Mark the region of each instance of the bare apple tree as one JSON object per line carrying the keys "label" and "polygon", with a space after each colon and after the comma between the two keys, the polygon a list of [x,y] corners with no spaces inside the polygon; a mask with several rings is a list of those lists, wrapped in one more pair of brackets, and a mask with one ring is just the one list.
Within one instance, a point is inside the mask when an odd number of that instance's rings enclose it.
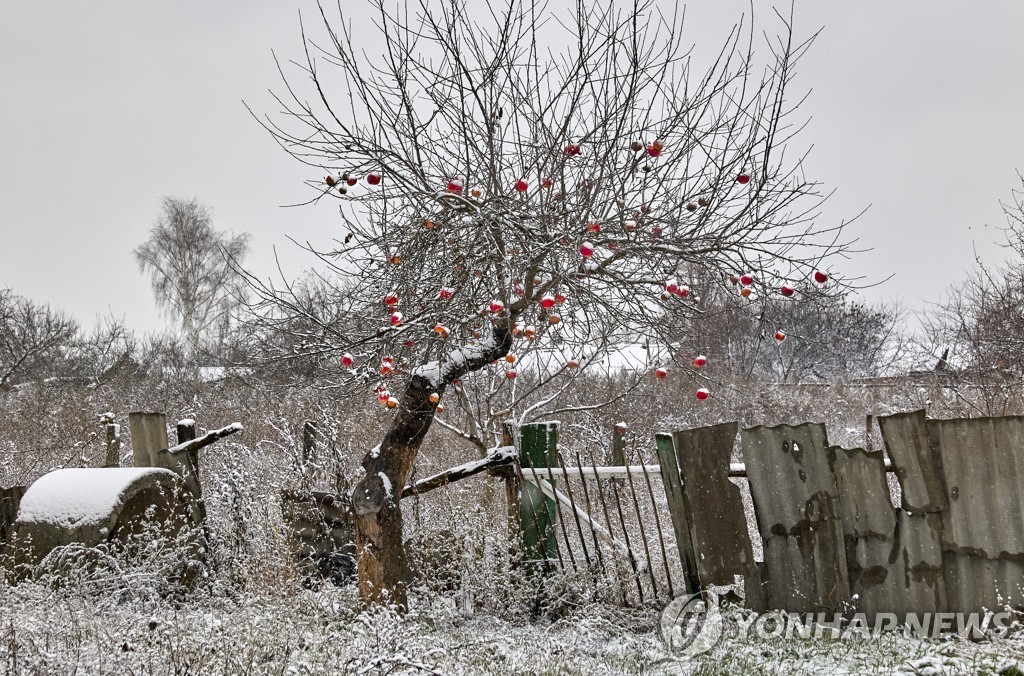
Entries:
{"label": "bare apple tree", "polygon": [[[821,226],[813,221],[823,196],[802,173],[802,155],[788,142],[801,126],[794,113],[802,99],[789,91],[795,64],[810,42],[795,42],[789,18],[779,16],[780,32],[755,53],[760,34],[739,24],[703,70],[690,55],[679,16],[663,17],[651,5],[579,4],[565,17],[550,16],[542,3],[513,2],[507,10],[482,9],[477,17],[465,3],[412,3],[396,7],[372,2],[375,31],[355,33],[342,8],[334,18],[321,7],[324,43],[303,34],[306,50],[297,75],[282,70],[286,92],[276,98],[286,114],[261,120],[288,153],[317,170],[311,201],[339,200],[342,227],[334,247],[308,247],[332,270],[337,301],[324,314],[292,285],[253,280],[264,330],[299,326],[292,340],[278,345],[280,359],[307,359],[332,372],[338,384],[365,387],[395,411],[390,430],[362,460],[365,474],[354,490],[361,594],[369,602],[407,603],[400,494],[424,438],[453,384],[464,409],[480,409],[477,420],[542,408],[554,399],[525,392],[516,367],[536,385],[565,388],[567,371],[600,363],[598,355],[638,341],[664,346],[666,317],[697,317],[699,289],[683,276],[691,263],[713,273],[706,283],[727,285],[730,274],[742,271],[750,296],[777,293],[783,281],[803,282],[850,246],[841,239],[841,224]],[[459,432],[483,445],[492,442],[495,427]]]}

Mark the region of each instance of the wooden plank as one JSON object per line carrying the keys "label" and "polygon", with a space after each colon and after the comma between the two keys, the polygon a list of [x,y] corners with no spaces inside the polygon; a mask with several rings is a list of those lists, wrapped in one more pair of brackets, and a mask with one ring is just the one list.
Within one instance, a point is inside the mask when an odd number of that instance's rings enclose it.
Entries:
{"label": "wooden plank", "polygon": [[506,465],[515,461],[516,456],[514,447],[501,447],[492,450],[485,458],[446,470],[410,485],[405,486],[401,494],[401,498],[422,494],[432,490],[478,474],[497,466]]}
{"label": "wooden plank", "polygon": [[671,434],[657,434],[655,438],[660,464],[661,474],[678,551],[683,571],[684,592],[688,594],[696,593],[700,588],[700,582],[697,572],[696,558],[683,493],[681,479],[677,463],[674,443]]}
{"label": "wooden plank", "polygon": [[737,423],[726,423],[676,432],[672,435],[680,474],[687,515],[689,519],[699,578],[702,586],[734,584],[736,575],[746,577],[752,574],[754,557],[739,487],[729,480],[729,468],[737,433]]}

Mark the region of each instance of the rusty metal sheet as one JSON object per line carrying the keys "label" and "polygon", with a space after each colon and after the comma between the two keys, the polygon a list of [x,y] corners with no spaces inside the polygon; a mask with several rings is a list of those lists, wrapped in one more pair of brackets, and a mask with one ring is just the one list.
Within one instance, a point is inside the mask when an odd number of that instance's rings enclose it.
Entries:
{"label": "rusty metal sheet", "polygon": [[798,613],[813,612],[840,612],[850,593],[838,491],[826,450],[828,446],[824,425],[810,423],[797,426],[756,427],[742,430],[742,448],[759,528],[764,544],[767,606]]}
{"label": "rusty metal sheet", "polygon": [[673,436],[688,519],[690,520],[699,578],[702,586],[734,584],[734,575],[750,575],[753,569],[754,560],[739,488],[729,480],[729,467],[737,433],[738,425],[734,422],[676,432]]}
{"label": "rusty metal sheet", "polygon": [[878,422],[888,455],[892,459],[901,488],[901,505],[904,510],[914,513],[943,511],[946,507],[947,502],[937,455],[931,441],[924,409],[910,412],[878,417]]}

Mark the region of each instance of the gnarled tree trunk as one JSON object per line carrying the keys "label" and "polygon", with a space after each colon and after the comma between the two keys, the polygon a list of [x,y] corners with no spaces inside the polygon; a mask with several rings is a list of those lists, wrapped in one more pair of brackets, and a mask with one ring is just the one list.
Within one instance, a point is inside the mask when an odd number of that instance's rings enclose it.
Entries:
{"label": "gnarled tree trunk", "polygon": [[433,392],[441,394],[448,385],[467,373],[475,371],[508,353],[512,340],[510,328],[511,318],[492,326],[494,341],[486,350],[473,352],[468,358],[465,351],[456,351],[439,370],[437,385],[423,375],[412,374],[401,401],[399,411],[382,443],[367,453],[361,462],[366,474],[352,491],[352,506],[354,510],[360,593],[364,603],[394,605],[402,612],[408,609],[407,587],[408,571],[404,542],[400,501],[402,490],[408,481],[415,458],[435,415],[436,405],[428,399]]}

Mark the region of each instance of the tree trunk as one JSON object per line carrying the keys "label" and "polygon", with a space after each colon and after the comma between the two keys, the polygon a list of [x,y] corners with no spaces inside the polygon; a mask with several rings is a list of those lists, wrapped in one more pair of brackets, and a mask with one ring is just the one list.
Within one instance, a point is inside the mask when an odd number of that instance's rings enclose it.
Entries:
{"label": "tree trunk", "polygon": [[362,463],[366,474],[353,490],[352,503],[355,517],[360,593],[365,602],[375,604],[392,604],[403,610],[407,608],[407,563],[403,543],[402,517],[399,503],[401,491],[409,477],[416,454],[433,419],[435,405],[428,400],[433,388],[425,378],[413,376],[409,382],[401,402],[400,410],[381,445],[364,456]]}
{"label": "tree trunk", "polygon": [[432,392],[442,393],[449,383],[507,354],[511,346],[510,321],[493,327],[495,344],[487,353],[462,361],[462,367],[445,372],[444,380],[435,387],[426,378],[416,375],[411,376],[401,401],[399,411],[381,445],[367,453],[361,462],[366,474],[352,491],[352,507],[354,512],[360,594],[365,604],[393,605],[403,612],[408,609],[407,587],[408,569],[404,544],[402,518],[399,502],[403,488],[408,481],[416,455],[433,420],[437,406],[428,399]]}

